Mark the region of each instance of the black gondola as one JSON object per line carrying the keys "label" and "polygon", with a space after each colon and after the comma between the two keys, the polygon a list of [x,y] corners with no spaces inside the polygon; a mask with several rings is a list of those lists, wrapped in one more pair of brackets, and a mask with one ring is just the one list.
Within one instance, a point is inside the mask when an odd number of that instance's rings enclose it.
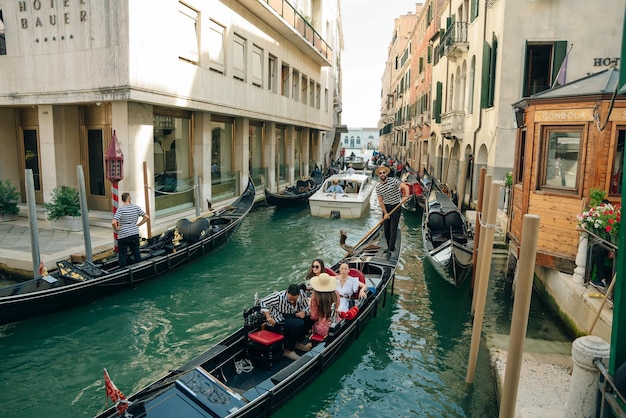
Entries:
{"label": "black gondola", "polygon": [[437,182],[431,179],[429,192],[426,202],[422,223],[422,228],[425,252],[433,264],[446,280],[459,287],[470,274],[472,266],[473,243],[465,219],[461,212],[454,204],[447,194],[443,192]]}
{"label": "black gondola", "polygon": [[285,188],[285,190],[279,193],[273,193],[266,188],[264,190],[266,203],[271,206],[284,207],[291,207],[306,204],[310,196],[316,192],[324,181],[324,177],[319,170],[312,171],[311,178],[298,180],[295,185]]}
{"label": "black gondola", "polygon": [[192,221],[183,218],[177,222],[176,228],[172,228],[160,236],[149,239],[146,245],[141,247],[142,260],[123,269],[118,268],[117,259],[98,265],[87,261],[76,265],[66,261],[57,262],[57,269],[47,276],[18,283],[0,289],[0,324],[10,323],[64,309],[91,301],[118,290],[164,274],[202,257],[229,241],[253,206],[255,197],[255,186],[250,178],[246,190],[232,205]]}
{"label": "black gondola", "polygon": [[[332,325],[327,339],[314,343],[310,351],[302,353],[299,359],[292,361],[282,356],[281,334],[270,333],[272,338],[265,344],[260,344],[255,337],[262,331],[264,316],[260,312],[259,301],[244,311],[243,326],[223,340],[183,366],[169,373],[116,405],[123,408],[128,405],[127,411],[131,416],[147,418],[177,416],[194,417],[265,417],[270,415],[317,377],[363,332],[368,320],[376,315],[378,304],[386,299],[387,287],[391,285],[392,289],[401,246],[400,233],[397,239],[395,252],[388,257],[384,257],[383,250],[386,246],[382,225],[378,225],[342,260],[361,273],[369,289],[367,299],[355,300],[358,312],[353,319],[337,319]],[[98,418],[115,417],[118,409],[114,406],[99,414]],[[338,262],[331,269],[337,271],[339,266]]]}
{"label": "black gondola", "polygon": [[402,209],[409,212],[413,212],[419,215],[422,215],[425,205],[425,197],[428,193],[428,187],[425,182],[423,182],[418,173],[411,171],[407,171],[407,173],[403,176],[402,181],[408,184],[411,193],[408,200],[405,201],[402,205]]}

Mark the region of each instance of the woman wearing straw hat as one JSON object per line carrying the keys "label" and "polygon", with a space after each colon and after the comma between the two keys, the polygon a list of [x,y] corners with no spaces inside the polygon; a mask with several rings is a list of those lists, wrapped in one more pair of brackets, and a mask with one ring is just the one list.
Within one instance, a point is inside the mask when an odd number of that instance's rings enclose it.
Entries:
{"label": "woman wearing straw hat", "polygon": [[324,337],[328,336],[329,328],[333,320],[332,315],[333,303],[336,309],[339,305],[339,296],[336,290],[337,286],[337,279],[326,273],[322,273],[312,278],[311,281],[312,293],[310,303],[310,316],[312,320],[316,321],[313,325],[313,332]]}

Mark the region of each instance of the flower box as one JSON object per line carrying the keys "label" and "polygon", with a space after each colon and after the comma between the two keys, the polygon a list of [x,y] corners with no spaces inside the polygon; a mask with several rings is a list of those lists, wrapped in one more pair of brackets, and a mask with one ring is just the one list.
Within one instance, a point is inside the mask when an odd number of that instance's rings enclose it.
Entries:
{"label": "flower box", "polygon": [[593,207],[577,216],[579,222],[578,226],[604,240],[616,245],[618,240],[621,217],[621,204],[604,203]]}

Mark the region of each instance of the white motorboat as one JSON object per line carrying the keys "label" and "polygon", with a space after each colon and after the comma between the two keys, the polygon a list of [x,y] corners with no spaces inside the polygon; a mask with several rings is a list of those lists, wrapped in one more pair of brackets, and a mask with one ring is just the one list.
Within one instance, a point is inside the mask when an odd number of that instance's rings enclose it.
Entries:
{"label": "white motorboat", "polygon": [[[374,185],[371,176],[361,173],[347,173],[343,172],[331,176],[327,178],[321,188],[309,198],[309,203],[312,216],[338,218],[360,218],[365,214],[369,207],[370,201],[370,197],[374,189]],[[327,191],[334,185],[333,181],[337,181],[343,192]]]}

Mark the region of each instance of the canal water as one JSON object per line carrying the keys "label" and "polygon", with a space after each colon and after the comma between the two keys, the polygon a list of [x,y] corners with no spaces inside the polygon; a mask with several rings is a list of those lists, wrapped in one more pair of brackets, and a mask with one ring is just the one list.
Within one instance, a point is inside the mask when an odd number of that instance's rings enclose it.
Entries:
{"label": "canal water", "polygon": [[[365,219],[324,219],[311,217],[307,208],[279,210],[261,205],[253,209],[232,241],[205,259],[169,275],[89,304],[15,324],[0,326],[0,409],[3,417],[91,417],[107,406],[102,373],[105,366],[119,390],[128,395],[210,347],[241,325],[243,308],[252,303],[256,292],[262,295],[302,280],[312,259],[320,256],[331,265],[345,253],[339,246],[339,229],[345,229],[348,234],[347,245],[354,244],[379,221],[381,213],[373,197],[370,214]],[[480,349],[475,381],[470,391],[466,390],[465,381],[471,336],[470,298],[468,285],[456,290],[441,278],[423,256],[421,236],[421,218],[404,212],[401,223],[403,242],[402,256],[393,291],[357,341],[317,380],[276,413],[275,417],[497,417],[498,410],[495,386],[485,346]],[[504,278],[506,259],[494,258],[484,324],[484,334],[508,334],[512,307],[510,287]],[[534,294],[527,337],[553,340],[570,341],[558,320]]]}

